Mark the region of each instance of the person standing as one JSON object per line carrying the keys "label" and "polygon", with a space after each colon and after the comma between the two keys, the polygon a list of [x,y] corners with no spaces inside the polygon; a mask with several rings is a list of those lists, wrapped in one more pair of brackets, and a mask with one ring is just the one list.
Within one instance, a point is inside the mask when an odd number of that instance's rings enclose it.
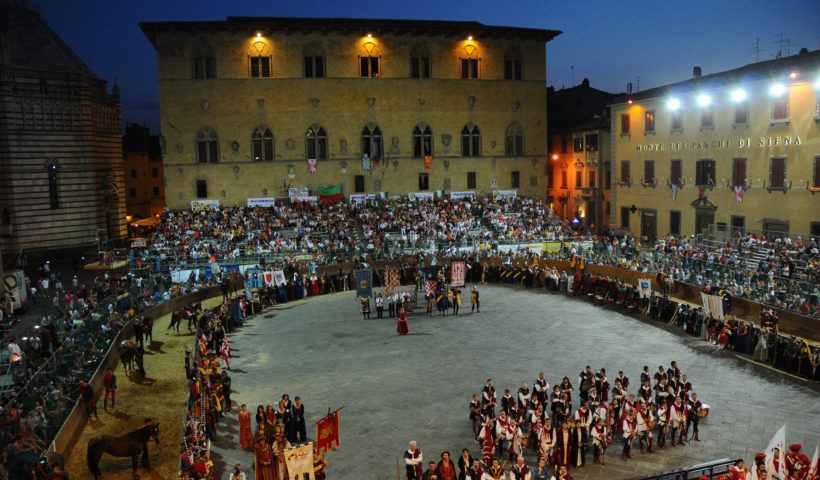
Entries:
{"label": "person standing", "polygon": [[224,411],[231,411],[231,395],[232,391],[231,386],[231,379],[226,371],[222,369],[221,376],[221,381],[225,404]]}
{"label": "person standing", "polygon": [[255,480],[275,480],[278,478],[276,474],[274,455],[270,445],[267,440],[267,436],[265,432],[264,424],[260,424],[260,427],[257,432],[254,442],[254,462]]}
{"label": "person standing", "polygon": [[105,375],[104,374],[103,381],[105,390],[104,399],[104,409],[107,410],[107,406],[109,395],[111,396],[111,403],[112,409],[115,408],[115,402],[117,386],[117,382],[116,377],[112,369],[108,368]]}
{"label": "person standing", "polygon": [[436,467],[436,471],[438,475],[438,480],[456,480],[456,473],[455,466],[451,459],[450,460],[449,452],[445,450],[441,454],[441,459]]}
{"label": "person standing", "polygon": [[524,462],[524,458],[519,456],[516,460],[516,462],[511,468],[512,478],[515,480],[532,480],[532,473]]}
{"label": "person standing", "polygon": [[382,318],[383,316],[384,304],[384,300],[381,293],[378,293],[376,299],[375,298],[375,303],[377,311],[377,318]]}
{"label": "person standing", "polygon": [[417,444],[414,440],[409,443],[409,449],[404,453],[404,457],[406,466],[406,480],[417,480],[421,479],[422,473],[422,468],[423,456],[421,450],[417,448]]}
{"label": "person standing", "polygon": [[397,317],[398,317],[397,324],[397,331],[399,335],[404,335],[408,334],[409,330],[407,319],[407,313],[403,307],[399,307]]}
{"label": "person standing", "polygon": [[480,314],[480,299],[479,292],[477,286],[474,286],[471,292],[471,313],[475,311]]}
{"label": "person standing", "polygon": [[246,450],[250,448],[253,444],[253,438],[251,430],[251,413],[247,411],[247,407],[246,404],[242,404],[241,409],[238,415],[239,429],[239,437],[241,449]]}
{"label": "person standing", "polygon": [[291,445],[286,437],[283,427],[277,426],[274,435],[274,440],[272,445],[272,449],[274,458],[274,470],[275,479],[282,480],[290,478],[289,477],[284,451],[292,447]]}
{"label": "person standing", "polygon": [[580,421],[576,421],[575,426],[572,430],[571,449],[571,454],[572,466],[580,467],[585,465],[585,453],[588,442],[588,434],[585,425]]}
{"label": "person standing", "polygon": [[624,440],[624,445],[622,455],[623,460],[626,461],[630,458],[632,458],[631,453],[631,447],[637,431],[637,421],[634,410],[627,411],[626,417],[623,421],[622,425],[622,429]]}
{"label": "person standing", "polygon": [[365,320],[370,318],[370,302],[369,297],[367,297],[363,296],[362,298],[361,296],[361,312],[363,315],[363,319],[366,319]]}
{"label": "person standing", "polygon": [[459,457],[458,464],[459,471],[458,480],[466,480],[469,470],[473,463],[473,458],[468,449],[464,448],[462,452],[462,456]]}
{"label": "person standing", "polygon": [[291,409],[292,411],[293,427],[297,444],[298,443],[302,443],[307,440],[305,419],[304,414],[304,407],[299,396],[295,396],[294,403]]}
{"label": "person standing", "polygon": [[93,388],[89,383],[84,381],[80,381],[79,385],[79,389],[84,405],[87,415],[90,418],[92,411],[96,419],[98,419],[96,404],[96,396],[95,392]]}

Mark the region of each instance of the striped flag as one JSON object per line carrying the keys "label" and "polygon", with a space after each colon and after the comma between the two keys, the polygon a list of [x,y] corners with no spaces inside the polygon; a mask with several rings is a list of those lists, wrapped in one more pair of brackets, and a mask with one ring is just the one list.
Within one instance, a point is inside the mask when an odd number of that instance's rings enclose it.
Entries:
{"label": "striped flag", "polygon": [[399,284],[398,272],[395,269],[387,268],[385,274],[386,279],[385,283],[386,291],[386,295],[391,295],[391,294]]}
{"label": "striped flag", "polygon": [[425,285],[425,291],[427,296],[431,296],[434,294],[435,288],[435,281],[430,281],[428,280]]}

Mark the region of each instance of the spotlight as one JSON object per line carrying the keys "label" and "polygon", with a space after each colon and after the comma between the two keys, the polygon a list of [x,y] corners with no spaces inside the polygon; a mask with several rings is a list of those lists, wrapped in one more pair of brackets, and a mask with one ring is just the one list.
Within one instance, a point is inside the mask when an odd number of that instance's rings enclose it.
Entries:
{"label": "spotlight", "polygon": [[770,94],[774,96],[779,96],[785,93],[786,89],[784,85],[780,83],[775,83],[777,84],[772,85],[770,89]]}
{"label": "spotlight", "polygon": [[710,96],[706,94],[702,94],[698,96],[697,101],[698,105],[702,106],[700,107],[705,107],[710,105],[712,100]]}
{"label": "spotlight", "polygon": [[469,41],[473,40],[473,36],[472,35],[468,35],[467,40],[471,40]]}
{"label": "spotlight", "polygon": [[790,73],[789,78],[794,79],[796,79],[798,76],[798,72],[795,71]]}
{"label": "spotlight", "polygon": [[632,99],[628,99],[627,103],[630,104],[634,103],[633,102],[633,101]]}
{"label": "spotlight", "polygon": [[556,154],[553,154],[552,158],[555,160],[556,160],[560,157]]}
{"label": "spotlight", "polygon": [[367,36],[367,38],[372,38],[372,34],[370,33],[368,33]]}
{"label": "spotlight", "polygon": [[262,36],[261,32],[257,32],[256,35],[256,37],[260,37]]}
{"label": "spotlight", "polygon": [[746,91],[742,89],[737,89],[733,91],[732,90],[731,97],[732,101],[736,102],[740,102],[745,100],[747,96]]}
{"label": "spotlight", "polygon": [[681,105],[681,101],[676,98],[672,98],[668,100],[667,105],[668,109],[674,111],[679,109]]}

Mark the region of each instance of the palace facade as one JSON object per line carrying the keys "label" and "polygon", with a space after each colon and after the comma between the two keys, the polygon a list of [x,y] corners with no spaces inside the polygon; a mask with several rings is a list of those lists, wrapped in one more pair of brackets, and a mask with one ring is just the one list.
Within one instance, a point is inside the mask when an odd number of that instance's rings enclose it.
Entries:
{"label": "palace facade", "polygon": [[306,189],[312,197],[319,188],[340,184],[342,195],[373,194],[406,195],[413,192],[470,192],[484,196],[496,190],[516,190],[520,195],[546,196],[547,151],[546,66],[545,46],[559,31],[489,26],[474,22],[341,19],[228,17],[225,21],[141,23],[141,28],[157,50],[166,199],[170,208],[185,208],[193,201],[216,201],[229,205],[245,205],[248,199],[286,197],[291,189]]}

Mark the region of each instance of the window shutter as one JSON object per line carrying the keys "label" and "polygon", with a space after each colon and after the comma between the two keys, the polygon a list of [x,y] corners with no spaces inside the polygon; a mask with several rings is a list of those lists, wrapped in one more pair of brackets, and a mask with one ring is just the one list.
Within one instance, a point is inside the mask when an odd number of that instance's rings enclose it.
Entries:
{"label": "window shutter", "polygon": [[816,156],[814,159],[813,187],[820,188],[820,156]]}

